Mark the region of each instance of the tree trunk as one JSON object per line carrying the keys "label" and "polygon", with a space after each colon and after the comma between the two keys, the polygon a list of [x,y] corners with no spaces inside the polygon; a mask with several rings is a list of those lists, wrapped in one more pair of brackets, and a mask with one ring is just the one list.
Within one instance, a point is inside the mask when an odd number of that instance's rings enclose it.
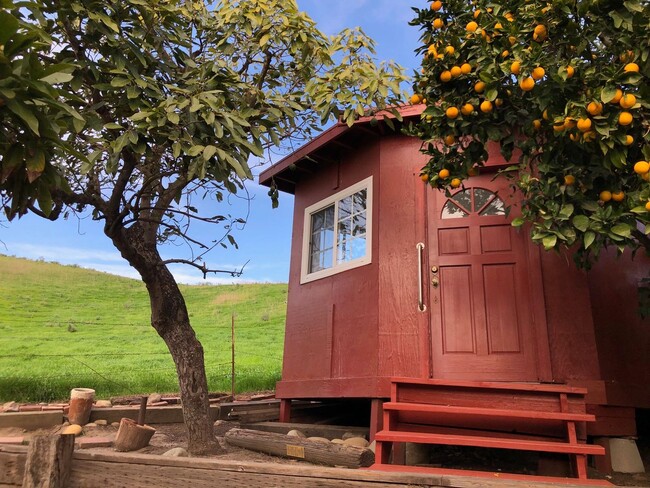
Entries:
{"label": "tree trunk", "polygon": [[207,379],[205,369],[203,348],[190,324],[189,317],[184,299],[174,277],[165,265],[156,248],[155,235],[153,239],[136,224],[128,229],[121,229],[112,235],[106,232],[122,255],[140,274],[149,294],[151,307],[151,324],[165,342],[175,363],[178,379],[184,420],[188,433],[188,451],[193,454],[219,453],[223,451],[214,436],[212,421],[210,415]]}

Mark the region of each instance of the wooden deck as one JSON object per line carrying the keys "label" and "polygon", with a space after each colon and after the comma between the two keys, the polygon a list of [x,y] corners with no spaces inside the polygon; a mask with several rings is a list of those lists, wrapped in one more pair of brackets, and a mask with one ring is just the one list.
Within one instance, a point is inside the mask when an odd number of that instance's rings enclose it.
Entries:
{"label": "wooden deck", "polygon": [[[75,451],[72,458],[70,478],[67,488],[88,488],[92,487],[121,488],[127,486],[131,488],[176,488],[180,486],[191,486],[195,488],[242,488],[271,488],[276,487],[299,488],[332,488],[363,487],[376,488],[439,487],[464,488],[558,488],[613,486],[607,482],[590,480],[581,482],[571,479],[548,481],[542,478],[490,473],[488,477],[477,478],[461,471],[442,470],[433,473],[416,468],[401,467],[400,472],[390,472],[319,467],[300,463],[283,464],[243,462],[204,458],[175,458],[133,453],[87,452]],[[0,488],[22,486],[24,469],[27,456],[27,446],[0,445]]]}

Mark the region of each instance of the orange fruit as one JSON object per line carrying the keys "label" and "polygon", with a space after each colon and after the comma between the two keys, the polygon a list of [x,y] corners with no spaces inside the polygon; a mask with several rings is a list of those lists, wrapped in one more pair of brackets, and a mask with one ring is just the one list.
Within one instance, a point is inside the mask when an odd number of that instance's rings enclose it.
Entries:
{"label": "orange fruit", "polygon": [[419,104],[422,100],[422,97],[418,94],[413,94],[410,98],[410,103],[414,105],[415,105]]}
{"label": "orange fruit", "polygon": [[624,72],[628,73],[633,72],[639,72],[639,67],[636,63],[632,62],[627,64],[624,66]]}
{"label": "orange fruit", "polygon": [[572,141],[575,142],[579,142],[580,138],[580,134],[578,133],[571,133],[569,136]]}
{"label": "orange fruit", "polygon": [[526,91],[530,91],[534,88],[535,84],[535,80],[531,77],[527,77],[520,81],[519,85],[522,90],[528,92]]}
{"label": "orange fruit", "polygon": [[538,24],[534,29],[534,34],[536,34],[539,36],[545,36],[547,33],[547,29],[544,25],[540,24]]}
{"label": "orange fruit", "polygon": [[572,175],[565,175],[564,178],[564,184],[567,186],[571,186],[575,184],[575,177]]}
{"label": "orange fruit", "polygon": [[510,52],[508,50],[504,50],[501,54],[501,57],[505,58],[509,56]]}
{"label": "orange fruit", "polygon": [[438,174],[438,176],[442,179],[447,179],[450,175],[450,173],[448,169],[441,169]]}
{"label": "orange fruit", "polygon": [[485,113],[489,113],[492,112],[493,108],[493,103],[488,100],[484,100],[480,105],[480,110]]}
{"label": "orange fruit", "polygon": [[622,126],[626,126],[631,124],[633,120],[633,118],[632,114],[626,111],[622,111],[619,115],[618,122],[618,124]]}
{"label": "orange fruit", "polygon": [[483,81],[479,81],[475,84],[474,89],[477,93],[482,93],[485,89],[486,85]]}
{"label": "orange fruit", "polygon": [[497,22],[494,27],[495,30],[499,30],[503,29],[503,25],[499,22]]}
{"label": "orange fruit", "polygon": [[473,13],[473,18],[476,19],[478,18],[481,13],[481,11],[479,10],[475,10]]}
{"label": "orange fruit", "polygon": [[567,74],[567,78],[571,78],[574,76],[575,72],[575,68],[571,66],[567,66],[566,69]]}
{"label": "orange fruit", "polygon": [[444,23],[442,19],[438,18],[435,18],[432,24],[433,28],[437,29],[441,29],[444,25]]}
{"label": "orange fruit", "polygon": [[583,137],[583,141],[586,142],[592,142],[596,137],[596,133],[594,130],[590,130],[586,132],[584,132]]}
{"label": "orange fruit", "polygon": [[513,36],[509,36],[508,40],[509,40],[510,45],[514,45],[517,41],[517,38]]}
{"label": "orange fruit", "polygon": [[534,68],[531,74],[532,78],[537,81],[543,78],[545,74],[545,72],[544,68],[540,67],[535,67],[537,68]]}
{"label": "orange fruit", "polygon": [[591,101],[587,106],[587,111],[590,115],[594,116],[599,115],[602,113],[603,107],[602,103],[595,101]]}
{"label": "orange fruit", "polygon": [[612,194],[610,191],[606,190],[602,191],[601,191],[599,195],[599,199],[604,202],[609,202],[612,198]]}
{"label": "orange fruit", "polygon": [[426,183],[427,182],[429,181],[429,175],[425,173],[420,175],[421,180]]}
{"label": "orange fruit", "polygon": [[460,187],[461,183],[461,180],[458,178],[453,178],[450,183],[450,185],[452,188],[456,188]]}
{"label": "orange fruit", "polygon": [[499,107],[503,105],[503,100],[500,98],[496,98],[494,101],[494,105],[497,107]]}
{"label": "orange fruit", "polygon": [[437,50],[436,46],[433,44],[431,44],[427,49],[428,54],[430,55],[437,56],[438,53]]}
{"label": "orange fruit", "polygon": [[650,164],[646,161],[638,161],[634,166],[633,168],[635,173],[640,174],[645,174],[649,172],[650,170]]}
{"label": "orange fruit", "polygon": [[645,208],[646,210],[650,212],[650,201],[648,201],[647,203],[646,201]]}
{"label": "orange fruit", "polygon": [[462,115],[467,116],[471,114],[474,110],[474,108],[472,104],[470,103],[466,103],[461,107],[461,111]]}
{"label": "orange fruit", "polygon": [[445,135],[444,141],[446,145],[450,146],[454,144],[456,139],[454,135],[447,135],[446,137]]}
{"label": "orange fruit", "polygon": [[645,181],[650,181],[650,172],[648,173],[644,173],[646,174],[641,175],[641,178]]}
{"label": "orange fruit", "polygon": [[577,123],[575,119],[571,117],[566,117],[564,121],[564,127],[570,129],[576,127]]}
{"label": "orange fruit", "polygon": [[455,48],[452,46],[447,46],[445,49],[445,53],[450,54],[448,55],[453,55],[455,52]]}
{"label": "orange fruit", "polygon": [[612,192],[612,200],[616,202],[620,202],[624,200],[625,194],[623,191],[619,190],[620,191]]}
{"label": "orange fruit", "polygon": [[521,62],[519,61],[514,61],[511,65],[510,67],[511,73],[515,75],[519,75],[520,74],[521,66]]}
{"label": "orange fruit", "polygon": [[610,99],[610,103],[617,104],[619,103],[623,95],[623,93],[620,89],[616,89],[616,93],[614,97],[611,101]]}
{"label": "orange fruit", "polygon": [[632,144],[634,141],[634,140],[633,136],[629,135],[626,135],[624,145],[628,146]]}
{"label": "orange fruit", "polygon": [[504,16],[509,22],[513,22],[514,21],[514,17],[512,13],[509,12],[504,15]]}
{"label": "orange fruit", "polygon": [[431,10],[435,11],[439,11],[442,7],[442,2],[438,0],[431,2]]}
{"label": "orange fruit", "polygon": [[628,109],[633,107],[636,103],[636,99],[635,95],[631,94],[624,94],[620,100],[619,103],[622,108]]}
{"label": "orange fruit", "polygon": [[470,73],[472,69],[471,65],[468,63],[463,63],[460,68],[462,73],[466,75]]}
{"label": "orange fruit", "polygon": [[454,107],[451,107],[447,108],[445,113],[448,118],[453,119],[457,118],[459,114],[459,112],[458,108]]}
{"label": "orange fruit", "polygon": [[457,66],[453,66],[450,70],[451,76],[455,78],[461,75],[462,73],[461,67]]}
{"label": "orange fruit", "polygon": [[565,125],[564,121],[562,121],[554,123],[553,128],[554,131],[556,132],[560,132],[565,130]]}
{"label": "orange fruit", "polygon": [[478,25],[476,22],[472,21],[466,25],[466,30],[470,32],[474,32],[478,29]]}
{"label": "orange fruit", "polygon": [[548,109],[545,109],[542,114],[542,118],[545,120],[549,120],[549,118]]}
{"label": "orange fruit", "polygon": [[440,74],[440,80],[443,82],[448,82],[452,79],[452,75],[450,71],[446,70]]}
{"label": "orange fruit", "polygon": [[591,129],[592,123],[591,119],[587,118],[579,118],[577,122],[577,128],[582,132],[586,132]]}
{"label": "orange fruit", "polygon": [[542,124],[541,121],[542,120],[536,119],[532,122],[533,127],[535,130],[539,130],[541,127]]}

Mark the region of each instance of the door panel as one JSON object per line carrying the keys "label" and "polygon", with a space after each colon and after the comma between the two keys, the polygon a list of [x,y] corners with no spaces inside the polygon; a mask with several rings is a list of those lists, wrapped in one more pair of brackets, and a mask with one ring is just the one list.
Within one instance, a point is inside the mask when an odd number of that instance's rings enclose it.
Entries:
{"label": "door panel", "polygon": [[536,365],[537,350],[535,325],[532,310],[527,235],[512,227],[505,211],[510,192],[505,182],[487,175],[470,179],[465,187],[448,196],[438,191],[429,191],[427,206],[429,269],[430,328],[432,372],[434,378],[504,381],[536,381],[539,377]]}

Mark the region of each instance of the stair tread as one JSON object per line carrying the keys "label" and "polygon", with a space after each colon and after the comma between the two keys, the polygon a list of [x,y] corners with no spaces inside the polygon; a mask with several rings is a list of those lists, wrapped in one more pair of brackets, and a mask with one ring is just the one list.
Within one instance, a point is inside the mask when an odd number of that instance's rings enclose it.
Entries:
{"label": "stair tread", "polygon": [[414,385],[422,385],[474,389],[484,389],[505,390],[550,393],[564,393],[585,396],[587,393],[587,388],[571,386],[562,384],[511,382],[464,381],[460,380],[441,380],[418,378],[394,377],[390,381],[395,384]]}
{"label": "stair tread", "polygon": [[379,442],[409,442],[429,444],[439,444],[495,448],[575,454],[605,455],[605,450],[602,446],[562,442],[496,438],[490,437],[465,435],[443,434],[411,432],[382,430],[376,433],[375,440]]}
{"label": "stair tread", "polygon": [[399,402],[385,402],[383,405],[384,410],[410,412],[437,413],[442,413],[496,417],[505,417],[529,419],[555,420],[585,422],[592,422],[596,420],[595,415],[583,413],[557,412],[549,411],[507,409],[503,409],[484,407],[472,407],[421,403]]}

